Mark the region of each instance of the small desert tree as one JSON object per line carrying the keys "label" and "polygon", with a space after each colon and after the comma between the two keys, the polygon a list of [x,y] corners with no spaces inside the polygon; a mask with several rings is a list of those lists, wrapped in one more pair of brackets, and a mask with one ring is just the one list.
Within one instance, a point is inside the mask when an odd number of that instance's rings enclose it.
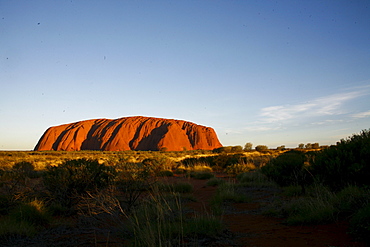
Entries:
{"label": "small desert tree", "polygon": [[250,142],[249,142],[245,144],[244,147],[244,151],[248,151],[252,150],[253,144]]}
{"label": "small desert tree", "polygon": [[312,149],[319,149],[320,147],[319,143],[313,143],[312,145]]}
{"label": "small desert tree", "polygon": [[231,148],[231,152],[242,152],[243,150],[242,146],[234,146]]}
{"label": "small desert tree", "polygon": [[278,150],[280,151],[285,150],[285,145],[280,145],[282,146],[278,146],[277,149]]}
{"label": "small desert tree", "polygon": [[265,145],[258,145],[255,147],[256,151],[262,152],[260,151],[267,151],[268,149],[269,148]]}

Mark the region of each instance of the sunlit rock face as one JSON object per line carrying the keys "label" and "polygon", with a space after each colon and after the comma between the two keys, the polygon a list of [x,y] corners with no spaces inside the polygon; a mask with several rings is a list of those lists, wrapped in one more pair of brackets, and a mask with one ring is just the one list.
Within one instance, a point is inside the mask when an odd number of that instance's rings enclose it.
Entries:
{"label": "sunlit rock face", "polygon": [[48,128],[39,141],[34,150],[38,151],[45,150],[61,150],[65,151],[84,150],[97,150],[114,151],[137,150],[163,150],[172,151],[195,150],[201,149],[206,150],[211,150],[222,146],[215,132],[212,128],[199,125],[187,121],[179,120],[167,119],[136,116],[138,117],[126,117],[112,120],[110,119],[98,119],[82,121]]}

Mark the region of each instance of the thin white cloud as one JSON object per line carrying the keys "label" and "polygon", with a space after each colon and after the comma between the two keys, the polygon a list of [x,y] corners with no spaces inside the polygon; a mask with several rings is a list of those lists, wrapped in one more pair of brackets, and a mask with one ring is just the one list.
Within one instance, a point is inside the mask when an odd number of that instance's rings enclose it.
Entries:
{"label": "thin white cloud", "polygon": [[362,112],[355,114],[351,115],[352,117],[357,119],[359,118],[363,118],[370,117],[370,110],[368,111]]}
{"label": "thin white cloud", "polygon": [[341,107],[345,102],[359,97],[365,94],[364,92],[358,91],[351,92],[343,93],[331,95],[314,99],[308,102],[295,105],[285,105],[266,107],[261,110],[262,121],[266,123],[274,123],[287,120],[300,118],[313,117],[323,116],[328,115],[336,115],[343,114]]}
{"label": "thin white cloud", "polygon": [[256,125],[257,126],[251,126],[244,128],[244,130],[254,132],[258,132],[267,131],[278,130],[282,128],[278,127],[264,126],[260,126]]}
{"label": "thin white cloud", "polygon": [[316,122],[311,123],[311,125],[323,125],[334,124],[343,122],[345,121],[341,119],[335,120],[329,119],[327,120]]}

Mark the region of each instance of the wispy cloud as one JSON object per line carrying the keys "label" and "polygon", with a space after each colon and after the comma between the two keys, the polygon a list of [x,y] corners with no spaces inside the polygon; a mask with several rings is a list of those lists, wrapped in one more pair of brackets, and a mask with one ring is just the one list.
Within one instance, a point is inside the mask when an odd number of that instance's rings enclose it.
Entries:
{"label": "wispy cloud", "polygon": [[357,119],[359,118],[363,118],[370,117],[370,110],[368,111],[362,112],[355,114],[351,115],[352,117]]}
{"label": "wispy cloud", "polygon": [[335,120],[331,119],[329,119],[325,120],[316,122],[312,122],[311,125],[330,125],[344,122],[344,120],[340,119]]}
{"label": "wispy cloud", "polygon": [[279,127],[265,126],[260,126],[256,125],[254,126],[249,126],[244,128],[244,130],[253,132],[257,132],[268,131],[277,130],[281,129],[280,125]]}
{"label": "wispy cloud", "polygon": [[314,117],[343,114],[342,105],[346,102],[364,95],[364,91],[354,91],[350,92],[330,95],[325,97],[316,98],[308,102],[302,103],[295,105],[283,105],[267,107],[262,109],[260,114],[262,122],[269,123],[274,123],[287,120],[301,118]]}

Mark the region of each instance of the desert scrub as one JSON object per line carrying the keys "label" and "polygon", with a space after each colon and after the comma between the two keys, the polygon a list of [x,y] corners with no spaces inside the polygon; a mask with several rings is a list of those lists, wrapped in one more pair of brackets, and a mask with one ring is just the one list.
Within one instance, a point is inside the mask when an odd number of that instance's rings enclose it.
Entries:
{"label": "desert scrub", "polygon": [[277,184],[266,177],[260,170],[255,170],[257,171],[242,173],[237,175],[237,181],[239,182],[240,186],[253,187],[277,187]]}
{"label": "desert scrub", "polygon": [[305,164],[306,159],[304,153],[299,151],[293,150],[284,153],[269,161],[266,165],[261,168],[262,173],[270,179],[274,181],[281,186],[298,185],[303,187],[310,182],[310,178],[312,178],[309,173]]}
{"label": "desert scrub", "polygon": [[3,240],[5,242],[15,237],[22,236],[30,237],[34,236],[37,232],[41,230],[49,223],[51,219],[49,214],[42,201],[36,199],[28,203],[24,203],[17,206],[12,209],[6,217],[5,215],[0,222],[0,240]]}
{"label": "desert scrub", "polygon": [[303,224],[311,224],[326,223],[335,221],[342,217],[349,217],[369,203],[369,191],[353,186],[349,186],[337,193],[333,192],[328,188],[319,184],[315,184],[308,188],[307,195],[305,196],[294,199],[283,207],[283,211],[287,219],[287,223],[292,225]]}
{"label": "desert scrub", "polygon": [[50,216],[49,213],[44,205],[44,202],[36,199],[28,203],[22,204],[17,207],[10,212],[9,217],[14,220],[18,222],[26,222],[32,225],[38,226],[42,226],[47,224],[50,220]]}
{"label": "desert scrub", "polygon": [[179,182],[177,183],[172,184],[162,183],[157,183],[159,190],[167,192],[180,193],[189,193],[193,192],[193,188],[194,189],[192,184],[184,182]]}
{"label": "desert scrub", "polygon": [[148,198],[136,207],[129,216],[129,231],[131,231],[132,239],[132,246],[170,246],[174,245],[173,242],[180,242],[182,238],[182,232],[184,221],[180,199],[177,194],[172,194],[172,198],[164,197],[162,193],[155,191],[155,193],[151,193]]}
{"label": "desert scrub", "polygon": [[115,167],[117,168],[118,174],[116,178],[115,184],[117,189],[122,195],[120,199],[123,204],[125,204],[127,210],[130,211],[139,203],[139,199],[143,193],[152,189],[153,185],[157,182],[157,178],[153,169],[148,163],[123,163]]}
{"label": "desert scrub", "polygon": [[370,203],[364,207],[354,214],[350,221],[350,225],[349,230],[350,228],[350,234],[354,236],[357,240],[364,241],[368,244],[370,244]]}
{"label": "desert scrub", "polygon": [[256,166],[252,163],[237,163],[239,164],[234,164],[229,166],[225,168],[225,172],[230,175],[235,176],[242,173],[249,172],[256,169]]}
{"label": "desert scrub", "polygon": [[224,228],[222,221],[217,217],[211,214],[205,214],[201,215],[195,215],[194,217],[187,220],[184,225],[183,231],[184,231],[183,235],[189,237],[205,237],[203,236],[210,237],[214,237],[221,233]]}
{"label": "desert scrub", "polygon": [[71,208],[76,201],[78,201],[80,196],[89,192],[93,192],[97,190],[105,188],[112,184],[116,176],[116,171],[113,167],[105,166],[104,164],[100,164],[97,160],[78,159],[76,160],[69,160],[64,162],[58,166],[49,167],[43,176],[43,183],[49,194],[50,200],[57,202],[63,206]]}
{"label": "desert scrub", "polygon": [[138,206],[129,217],[130,226],[129,228],[132,233],[132,240],[131,244],[135,246],[183,246],[184,241],[187,239],[193,239],[208,237],[216,237],[223,229],[222,221],[213,215],[208,214],[204,215],[196,215],[191,218],[186,218],[184,213],[183,206],[181,202],[181,198],[178,193],[164,194],[157,191],[152,194]]}
{"label": "desert scrub", "polygon": [[343,139],[334,146],[334,145],[322,150],[317,153],[311,163],[311,170],[313,175],[321,182],[330,187],[333,191],[338,191],[350,184],[361,186],[370,186],[370,168],[369,164],[370,150],[369,148],[370,144],[370,130],[364,130],[359,134],[355,134],[345,140]]}
{"label": "desert scrub", "polygon": [[216,193],[211,200],[210,204],[212,209],[214,213],[218,215],[222,214],[223,210],[222,205],[223,207],[223,203],[228,202],[242,203],[243,202],[250,202],[251,200],[252,199],[243,194],[238,191],[239,186],[235,184],[231,183],[225,183],[218,186]]}

